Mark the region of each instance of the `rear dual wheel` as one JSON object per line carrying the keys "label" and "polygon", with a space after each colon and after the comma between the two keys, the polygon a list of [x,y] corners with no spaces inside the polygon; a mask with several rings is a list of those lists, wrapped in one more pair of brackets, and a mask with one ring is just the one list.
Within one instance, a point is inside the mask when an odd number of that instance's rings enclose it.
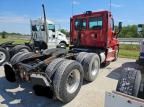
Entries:
{"label": "rear dual wheel", "polygon": [[98,55],[94,53],[90,53],[83,52],[79,53],[76,59],[78,62],[82,64],[84,71],[84,79],[90,82],[94,81],[96,78],[99,72],[100,66],[100,60]]}
{"label": "rear dual wheel", "polygon": [[[76,62],[77,61],[69,60],[61,59],[59,58],[52,62],[53,63],[51,67],[53,67],[55,64],[55,67],[54,67],[52,72],[55,72],[55,75],[54,73],[52,80],[53,78],[53,85],[52,83],[54,90],[54,92],[57,98],[61,101],[65,103],[67,103],[74,99],[77,95],[80,90],[81,87],[83,82],[83,76],[84,74],[83,69],[80,63]],[[52,71],[50,69],[48,70],[47,68],[47,71],[46,71],[48,75],[50,75],[52,74],[48,71]],[[49,68],[49,66],[47,67]]]}
{"label": "rear dual wheel", "polygon": [[19,52],[31,52],[32,51],[28,46],[24,45],[16,45],[15,47],[11,49],[10,53],[11,57],[12,57]]}
{"label": "rear dual wheel", "polygon": [[10,63],[13,65],[19,62],[32,57],[35,53],[33,52],[20,52],[16,54],[11,58]]}
{"label": "rear dual wheel", "polygon": [[20,52],[16,54],[11,58],[10,63],[12,64],[10,65],[9,65],[7,64],[4,65],[4,70],[6,79],[10,82],[15,82],[16,80],[16,76],[14,71],[13,70],[12,66],[11,65],[13,65],[14,65],[19,62],[31,57],[33,57],[31,56],[35,53],[30,52],[26,52],[22,53],[24,52]]}

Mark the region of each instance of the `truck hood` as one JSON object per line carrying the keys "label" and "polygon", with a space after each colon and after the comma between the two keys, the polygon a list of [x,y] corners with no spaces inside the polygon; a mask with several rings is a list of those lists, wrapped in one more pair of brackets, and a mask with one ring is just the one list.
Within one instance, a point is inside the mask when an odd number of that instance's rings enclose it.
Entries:
{"label": "truck hood", "polygon": [[66,35],[59,31],[56,31],[56,33],[58,36],[57,35],[58,39],[65,41],[68,45],[69,43],[69,42],[66,36]]}

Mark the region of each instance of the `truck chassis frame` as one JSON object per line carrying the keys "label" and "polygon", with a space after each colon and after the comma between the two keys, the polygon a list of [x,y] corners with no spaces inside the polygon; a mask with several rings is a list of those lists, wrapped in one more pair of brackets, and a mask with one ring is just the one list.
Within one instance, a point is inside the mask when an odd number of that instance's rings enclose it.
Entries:
{"label": "truck chassis frame", "polygon": [[10,64],[5,64],[4,66],[6,78],[8,81],[13,82],[22,80],[26,81],[30,81],[31,79],[32,74],[40,75],[41,76],[45,78],[43,79],[47,86],[49,86],[53,92],[56,97],[56,98],[65,103],[70,102],[78,93],[81,87],[83,80],[84,79],[90,82],[94,81],[96,78],[99,72],[100,64],[100,60],[99,56],[95,53],[91,53],[83,52],[78,53],[72,50],[68,51],[64,49],[57,48],[55,49],[51,49],[45,50],[42,52],[35,53],[33,52],[20,52],[13,56],[10,61]]}

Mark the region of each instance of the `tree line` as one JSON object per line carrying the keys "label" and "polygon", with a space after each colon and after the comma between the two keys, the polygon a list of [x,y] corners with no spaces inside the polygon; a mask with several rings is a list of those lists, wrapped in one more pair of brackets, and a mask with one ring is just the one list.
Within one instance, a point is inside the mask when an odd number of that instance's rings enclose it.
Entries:
{"label": "tree line", "polygon": [[142,28],[142,32],[138,32],[138,30],[136,29],[138,29],[137,25],[129,25],[127,26],[123,26],[122,30],[119,35],[120,38],[143,38],[144,36],[144,27]]}
{"label": "tree line", "polygon": [[[140,34],[137,30],[137,25],[126,25],[128,26],[123,26],[122,30],[119,35],[119,38],[143,38],[144,36],[144,25],[142,31]],[[24,34],[18,33],[9,33],[5,31],[1,32],[0,31],[0,36],[1,34],[2,38],[7,38],[5,37],[13,35],[20,36],[26,36]],[[61,29],[59,30],[67,36],[70,36],[70,32],[68,30],[64,29]],[[116,28],[117,30],[117,25]],[[28,34],[27,36],[29,36]]]}
{"label": "tree line", "polygon": [[[137,27],[138,29],[137,25],[126,25],[128,26],[123,26],[122,30],[119,35],[119,38],[143,38],[144,36],[144,25],[142,31],[140,34],[137,30]],[[59,30],[66,35],[69,36],[69,32],[67,30],[63,29]],[[117,25],[116,28],[117,29],[118,29]]]}
{"label": "tree line", "polygon": [[1,39],[2,38],[7,38],[9,36],[29,36],[31,35],[20,34],[22,33],[17,33],[13,32],[11,33],[4,31],[0,32]]}

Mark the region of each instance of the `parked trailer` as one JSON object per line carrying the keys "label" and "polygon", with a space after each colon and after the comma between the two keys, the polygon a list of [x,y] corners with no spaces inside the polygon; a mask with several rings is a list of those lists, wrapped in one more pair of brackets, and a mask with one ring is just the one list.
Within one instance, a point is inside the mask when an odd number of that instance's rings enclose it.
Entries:
{"label": "parked trailer", "polygon": [[76,15],[71,18],[71,27],[70,31],[71,35],[70,38],[71,46],[69,50],[57,48],[51,49],[47,49],[43,51],[39,52],[20,52],[13,56],[10,61],[10,64],[6,64],[4,67],[5,74],[8,81],[13,82],[22,80],[26,81],[30,81],[32,74],[40,75],[47,81],[46,85],[50,87],[54,94],[56,98],[65,103],[67,103],[74,99],[80,90],[84,80],[91,82],[95,80],[98,75],[100,67],[100,64],[106,64],[117,59],[119,47],[119,43],[117,37],[117,36],[120,31],[122,26],[120,22],[119,26],[119,30],[117,33],[114,29],[114,21],[111,12],[106,11],[94,12],[89,11],[83,14]]}

